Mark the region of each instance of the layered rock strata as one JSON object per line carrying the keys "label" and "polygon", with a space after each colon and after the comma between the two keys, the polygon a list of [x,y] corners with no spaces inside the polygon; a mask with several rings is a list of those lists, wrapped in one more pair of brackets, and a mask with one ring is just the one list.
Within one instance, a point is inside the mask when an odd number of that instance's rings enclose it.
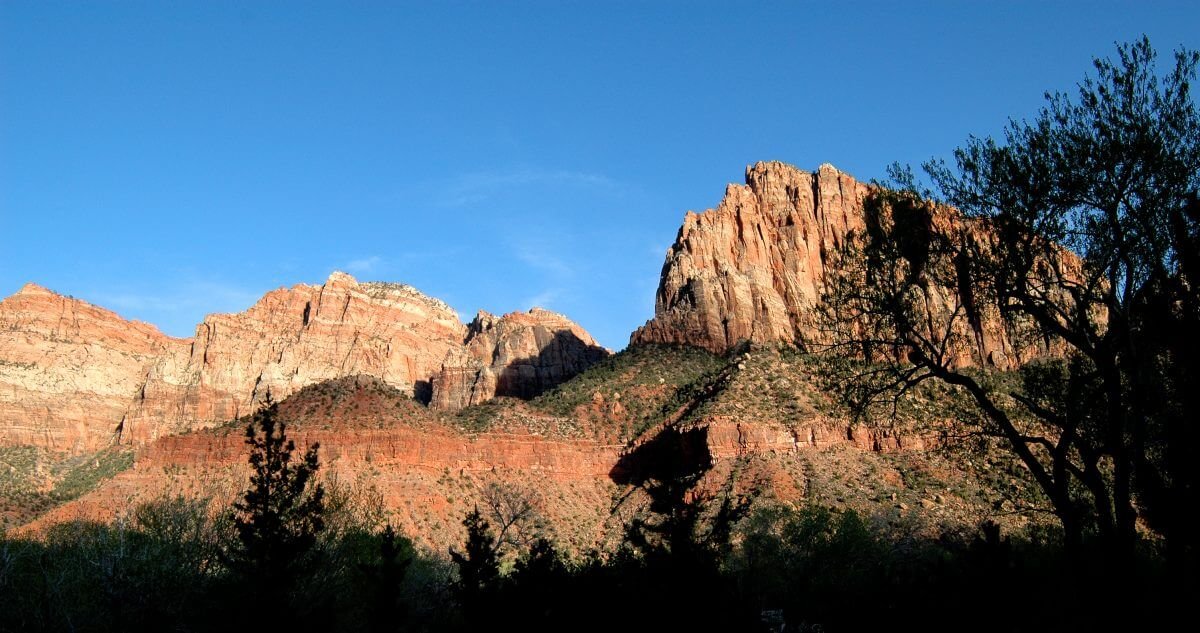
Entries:
{"label": "layered rock strata", "polygon": [[495,395],[528,396],[577,373],[608,353],[567,318],[541,311],[477,320],[467,328],[448,305],[401,284],[360,283],[347,274],[334,272],[323,285],[299,285],[270,292],[244,313],[208,315],[190,339],[174,339],[145,324],[127,321],[107,310],[30,285],[0,303],[0,445],[28,444],[71,453],[94,450],[115,442],[139,443],[236,418],[256,408],[269,392],[278,400],[309,384],[351,375],[372,375],[420,400],[429,399],[434,378],[447,371],[447,359],[463,359],[464,375],[475,371],[466,394],[446,381],[436,406],[455,407],[484,401]]}
{"label": "layered rock strata", "polygon": [[[439,552],[463,540],[461,518],[474,507],[487,505],[484,496],[489,487],[498,485],[535,503],[537,512],[556,527],[559,535],[581,548],[592,544],[612,498],[613,486],[607,476],[621,446],[598,443],[594,438],[535,432],[519,427],[465,433],[446,423],[455,414],[430,410],[377,379],[359,375],[313,385],[279,404],[279,416],[289,422],[289,436],[300,448],[319,443],[322,480],[328,485],[347,485],[354,494],[368,494],[382,504],[400,530]],[[23,533],[35,533],[58,522],[83,519],[107,522],[129,513],[140,503],[157,501],[165,491],[228,506],[244,488],[249,469],[241,425],[170,436],[138,448],[135,464],[79,499],[53,509],[25,527]],[[538,413],[523,409],[523,403],[509,403],[521,409],[523,419],[539,419]]]}
{"label": "layered rock strata", "polygon": [[[822,340],[816,314],[825,280],[838,264],[837,256],[851,235],[866,230],[864,201],[871,188],[826,163],[813,174],[779,162],[761,162],[747,168],[744,185],[729,184],[719,205],[702,213],[687,212],[675,242],[666,256],[656,297],[655,317],[631,335],[631,343],[686,343],[723,354],[741,342],[802,344]],[[955,350],[957,363],[964,365],[989,364],[1008,367],[1028,351],[1015,348],[995,314],[957,296],[957,287],[928,287],[928,303],[934,311],[973,310],[961,322],[963,344]],[[937,228],[985,242],[987,237],[951,209],[938,208],[931,220]]]}
{"label": "layered rock strata", "polygon": [[562,315],[535,308],[526,313],[512,313],[499,317],[481,311],[470,324],[464,347],[450,350],[432,382],[432,405],[437,408],[454,409],[481,403],[497,396],[532,397],[562,382],[605,358],[609,353],[596,343],[588,333]]}
{"label": "layered rock strata", "polygon": [[190,342],[166,336],[149,324],[128,321],[109,311],[29,283],[12,296],[0,301],[0,445],[36,445],[56,451],[73,452],[89,451],[114,439],[129,411],[132,397],[142,392],[148,376],[161,360],[187,351]]}

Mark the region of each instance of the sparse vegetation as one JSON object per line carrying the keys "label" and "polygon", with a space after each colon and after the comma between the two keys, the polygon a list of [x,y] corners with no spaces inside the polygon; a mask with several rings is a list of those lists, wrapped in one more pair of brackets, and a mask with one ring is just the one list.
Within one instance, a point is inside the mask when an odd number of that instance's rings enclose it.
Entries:
{"label": "sparse vegetation", "polygon": [[64,502],[77,498],[94,489],[102,482],[131,467],[134,460],[133,450],[126,446],[116,446],[101,451],[83,459],[76,465],[68,470],[56,484],[50,496],[55,502]]}
{"label": "sparse vegetation", "polygon": [[56,506],[82,496],[133,465],[134,455],[131,448],[124,446],[112,447],[93,453],[76,456],[56,455],[36,447],[26,446],[0,447],[0,527],[17,527]]}
{"label": "sparse vegetation", "polygon": [[[688,401],[689,395],[727,365],[727,360],[703,349],[687,346],[655,345],[638,345],[629,348],[595,365],[579,375],[534,399],[530,404],[533,409],[563,416],[577,414],[580,409],[593,405],[602,410],[620,410],[611,418],[623,421],[623,427],[614,429],[622,439],[632,439],[664,419],[683,403]],[[589,419],[596,418],[596,424],[611,425],[611,420],[584,414]]]}

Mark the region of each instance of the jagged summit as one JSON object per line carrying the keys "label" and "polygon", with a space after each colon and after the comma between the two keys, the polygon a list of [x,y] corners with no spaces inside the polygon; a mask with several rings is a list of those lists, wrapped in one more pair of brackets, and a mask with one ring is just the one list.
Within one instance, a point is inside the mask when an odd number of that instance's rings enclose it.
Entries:
{"label": "jagged summit", "polygon": [[[631,343],[685,343],[723,354],[741,342],[801,344],[822,340],[815,318],[823,285],[850,233],[864,230],[866,220],[863,201],[872,188],[825,162],[814,172],[806,172],[784,162],[759,162],[746,168],[745,184],[730,184],[719,206],[701,213],[687,212],[676,240],[666,256],[656,297],[655,317],[631,335]],[[956,363],[1010,367],[1028,350],[1015,349],[993,309],[957,299],[957,287],[930,286],[927,290],[930,310],[975,309],[963,322],[964,339],[974,342],[956,351]],[[936,230],[980,243],[987,242],[982,230],[949,207],[936,207],[930,221]]]}
{"label": "jagged summit", "polygon": [[440,370],[432,380],[431,406],[453,409],[481,403],[497,396],[533,397],[577,374],[608,356],[610,352],[602,347],[582,328],[561,314],[534,307],[526,312],[512,312],[499,317],[481,310],[468,326],[463,348],[451,350],[444,359]]}
{"label": "jagged summit", "polygon": [[[487,358],[489,368],[502,377],[497,386],[505,395],[529,395],[566,379],[607,355],[582,328],[558,314],[540,311],[502,317],[486,336],[472,336],[452,307],[407,285],[378,282],[359,283],[353,276],[336,270],[321,285],[299,284],[270,291],[244,312],[207,315],[189,339],[175,339],[146,324],[126,320],[111,311],[30,284],[0,303],[0,445],[32,444],[57,451],[82,452],[117,442],[141,442],[226,421],[252,411],[268,392],[280,399],[309,384],[351,375],[369,375],[420,399],[428,399],[433,378],[444,370],[447,357]],[[473,398],[445,397],[438,405],[487,400],[496,392],[476,389]],[[508,371],[511,362],[531,369]]]}
{"label": "jagged summit", "polygon": [[57,294],[52,291],[44,287],[33,282],[28,282],[21,287],[14,295]]}
{"label": "jagged summit", "polygon": [[667,253],[656,298],[655,317],[632,335],[631,343],[690,343],[721,354],[743,340],[793,343],[802,337],[809,311],[818,298],[828,250],[839,247],[848,231],[863,227],[862,200],[869,188],[825,163],[815,172],[806,172],[784,162],[759,162],[746,168],[744,184],[729,184],[720,205],[701,213],[687,212],[674,246]]}

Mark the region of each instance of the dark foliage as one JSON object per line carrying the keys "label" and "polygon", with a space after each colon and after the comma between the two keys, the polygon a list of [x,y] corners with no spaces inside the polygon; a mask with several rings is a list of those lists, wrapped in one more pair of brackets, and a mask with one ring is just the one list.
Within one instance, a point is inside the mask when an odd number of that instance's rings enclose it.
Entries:
{"label": "dark foliage", "polygon": [[380,535],[377,560],[359,563],[366,590],[363,601],[369,605],[366,620],[371,631],[394,631],[404,626],[408,616],[406,600],[403,594],[405,576],[413,561],[414,555],[410,543],[396,533],[390,523]]}
{"label": "dark foliage", "polygon": [[253,417],[246,430],[246,443],[250,448],[249,462],[252,468],[249,487],[233,505],[232,522],[237,539],[225,552],[226,565],[241,574],[256,600],[263,603],[246,610],[248,616],[290,621],[298,579],[307,573],[315,563],[314,550],[318,536],[324,528],[324,487],[313,479],[319,469],[318,444],[311,445],[299,461],[293,461],[295,443],[287,437],[286,422],[278,418],[278,405],[268,393],[264,405]]}
{"label": "dark foliage", "polygon": [[[1082,554],[1085,542],[1093,539],[1108,551],[1109,578],[1127,578],[1136,556],[1139,520],[1164,537],[1181,586],[1195,582],[1197,527],[1188,514],[1197,500],[1197,427],[1185,412],[1195,410],[1200,374],[1195,369],[1200,311],[1196,262],[1200,257],[1200,120],[1190,91],[1200,54],[1181,50],[1166,77],[1156,75],[1156,54],[1145,38],[1118,48],[1117,60],[1095,60],[1095,75],[1079,84],[1077,100],[1056,92],[1034,121],[1010,123],[1003,142],[973,137],[955,153],[955,168],[936,161],[924,166],[942,198],[981,230],[965,231],[949,210],[937,208],[907,169],[895,169],[892,189],[879,189],[867,200],[868,230],[851,240],[826,295],[828,330],[842,356],[871,360],[872,365],[850,364],[834,379],[839,390],[861,408],[899,397],[926,380],[940,381],[969,395],[977,407],[969,431],[1000,438],[1029,471],[1059,519],[1081,575],[1090,571]],[[1042,361],[1023,364],[1020,385],[1004,384],[986,370],[965,368],[955,356],[981,339],[984,320],[1001,324],[1010,354],[1022,361],[1043,353]],[[954,299],[943,311],[929,309],[949,293]],[[979,366],[1013,359],[992,357],[975,359]]]}
{"label": "dark foliage", "polygon": [[464,552],[450,550],[451,559],[457,567],[459,577],[454,587],[460,604],[469,624],[477,626],[493,616],[496,605],[496,595],[499,588],[500,572],[498,556],[498,542],[480,511],[476,509],[464,519],[463,524],[467,529],[467,538]]}

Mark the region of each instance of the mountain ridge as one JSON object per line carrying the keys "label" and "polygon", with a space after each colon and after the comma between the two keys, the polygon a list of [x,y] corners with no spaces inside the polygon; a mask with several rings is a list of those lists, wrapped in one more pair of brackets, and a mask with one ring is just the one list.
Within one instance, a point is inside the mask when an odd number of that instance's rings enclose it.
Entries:
{"label": "mountain ridge", "polygon": [[[586,331],[563,316],[543,309],[488,318],[503,327],[503,336],[473,342],[471,329],[449,305],[406,285],[377,282],[360,283],[347,273],[335,272],[321,285],[299,284],[269,291],[244,312],[207,314],[191,338],[170,337],[150,324],[127,320],[111,310],[30,283],[0,303],[0,444],[33,445],[79,454],[116,442],[144,443],[161,436],[220,423],[250,411],[270,390],[278,399],[305,385],[345,375],[372,374],[420,399],[430,400],[433,377],[467,362],[473,371],[506,375],[511,390],[529,394],[549,387],[608,354]],[[465,398],[453,392],[465,386],[446,383],[440,406],[455,406]],[[477,401],[493,397],[499,385],[485,382],[474,386]],[[560,353],[538,357],[553,342]],[[509,352],[490,362],[499,347]]]}
{"label": "mountain ridge", "polygon": [[[842,251],[870,229],[864,201],[876,185],[865,184],[826,162],[812,173],[778,161],[756,163],[745,168],[745,184],[729,184],[719,204],[700,213],[687,211],[675,241],[667,253],[656,294],[655,316],[631,334],[630,343],[686,343],[724,354],[744,341],[805,346],[827,342],[819,318],[826,280],[836,271]],[[957,344],[951,351],[954,364],[1011,369],[1050,350],[1041,345],[1015,341],[1005,327],[996,306],[982,305],[959,296],[960,288],[970,286],[960,279],[947,285],[929,284],[924,290],[929,311],[943,315],[964,311],[956,321]],[[930,205],[923,229],[986,248],[991,237],[987,228],[947,206]],[[1064,251],[1053,264],[1073,268],[1079,259]],[[970,271],[942,271],[938,277],[951,280]]]}

